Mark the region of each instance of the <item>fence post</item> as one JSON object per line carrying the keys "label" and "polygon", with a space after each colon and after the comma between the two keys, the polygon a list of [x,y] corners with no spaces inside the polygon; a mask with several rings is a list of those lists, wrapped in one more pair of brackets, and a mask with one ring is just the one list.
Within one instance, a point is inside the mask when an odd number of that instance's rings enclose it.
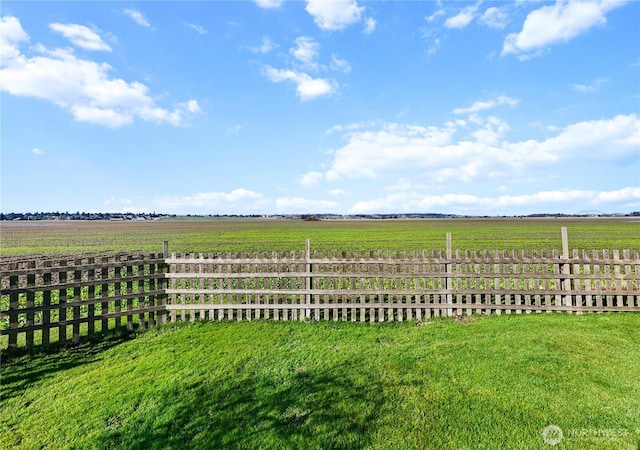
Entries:
{"label": "fence post", "polygon": [[[310,292],[312,284],[311,275],[312,270],[312,266],[310,261],[311,257],[310,244],[310,240],[308,237],[305,242],[305,274],[306,272],[305,281],[305,289],[307,292],[305,295],[305,304],[307,305],[311,304],[311,296]],[[307,321],[310,317],[310,309],[306,307],[304,316]]]}
{"label": "fence post", "polygon": [[82,282],[82,271],[77,268],[82,266],[82,259],[75,259],[73,264],[77,267],[74,271],[74,278],[73,299],[74,305],[72,311],[73,315],[72,334],[72,343],[75,344],[79,343],[80,337],[80,323],[81,313],[82,289],[80,286]]}
{"label": "fence post", "polygon": [[165,277],[168,272],[169,265],[166,261],[169,256],[169,243],[166,239],[163,243],[162,261],[158,265],[158,271],[162,274],[162,278],[158,278],[158,287],[161,292],[158,296],[158,306],[164,306],[164,308],[157,311],[157,323],[161,325],[166,323],[168,314],[166,309],[167,299],[167,295],[166,290],[168,286],[168,279]]}
{"label": "fence post", "polygon": [[[43,300],[42,323],[43,325],[41,341],[43,346],[48,346],[50,343],[50,333],[51,311],[51,290],[48,289],[43,292]],[[43,284],[48,287],[52,282],[52,272],[49,270],[52,266],[52,262],[48,260],[44,262],[44,267],[46,271],[43,275]]]}
{"label": "fence post", "polygon": [[64,344],[67,339],[67,310],[66,306],[67,300],[67,289],[66,285],[67,281],[67,261],[62,259],[59,263],[58,274],[58,281],[60,285],[58,292],[59,297],[58,300],[58,340],[59,344]]}
{"label": "fence post", "polygon": [[19,277],[11,275],[10,278],[10,293],[9,316],[9,324],[8,347],[11,348],[17,348],[17,343],[18,315],[16,311],[19,309],[19,295],[17,291],[19,284]]}
{"label": "fence post", "polygon": [[[563,291],[571,291],[572,281],[570,276],[571,272],[571,266],[568,261],[569,259],[569,253],[568,236],[567,227],[561,227],[562,251],[561,259],[564,261],[561,265],[561,273],[563,274],[562,287],[561,285]],[[572,296],[569,292],[569,294],[564,294],[562,302],[563,306],[573,306]]]}
{"label": "fence post", "polygon": [[[27,274],[27,302],[26,304],[27,308],[35,308],[35,297],[36,277],[35,273]],[[26,331],[26,348],[31,350],[34,346],[34,330],[31,329]],[[35,315],[33,311],[29,311],[26,316],[26,327],[33,327],[35,323]],[[34,260],[28,263],[27,268],[32,269],[36,269],[36,261]]]}
{"label": "fence post", "polygon": [[[446,303],[450,306],[453,302],[453,295],[451,291],[453,287],[452,270],[453,266],[451,260],[453,256],[452,249],[452,242],[451,233],[447,231],[446,236],[446,257],[447,261],[446,266],[446,287],[447,291],[446,298]],[[453,315],[453,309],[449,306],[447,309],[447,316]]]}

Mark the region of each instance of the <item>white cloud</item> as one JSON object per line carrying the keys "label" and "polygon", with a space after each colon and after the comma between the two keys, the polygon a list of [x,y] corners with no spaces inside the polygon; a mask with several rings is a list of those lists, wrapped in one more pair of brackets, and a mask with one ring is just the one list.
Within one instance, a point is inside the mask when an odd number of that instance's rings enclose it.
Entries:
{"label": "white cloud", "polygon": [[377,24],[375,19],[371,18],[366,18],[365,21],[365,27],[363,31],[364,34],[368,35],[372,34],[375,30]]}
{"label": "white cloud", "polygon": [[[616,116],[610,119],[579,122],[562,128],[556,136],[540,141],[534,139],[512,142],[504,139],[510,125],[496,117],[475,117],[473,121],[462,121],[448,122],[442,127],[385,123],[375,129],[354,130],[344,135],[348,143],[333,151],[329,170],[324,174],[329,181],[345,178],[359,179],[368,178],[420,177],[436,184],[482,180],[514,179],[533,169],[553,166],[562,161],[590,162],[621,161],[640,157],[640,119],[634,114]],[[462,132],[469,133],[458,138]]]}
{"label": "white cloud", "polygon": [[441,45],[441,42],[439,38],[435,38],[433,42],[431,44],[428,49],[428,54],[435,54],[439,49]]}
{"label": "white cloud", "polygon": [[482,24],[491,28],[498,29],[504,29],[507,24],[509,20],[508,14],[506,8],[496,7],[488,7],[482,15],[477,21]]}
{"label": "white cloud", "polygon": [[40,156],[44,155],[44,151],[38,148],[33,148],[32,150],[32,154],[37,155],[35,156]]}
{"label": "white cloud", "polygon": [[366,123],[364,122],[358,122],[345,125],[335,125],[330,128],[326,130],[325,134],[330,135],[336,133],[347,133],[361,129],[367,126],[374,126],[378,125],[383,122],[377,120]]}
{"label": "white cloud", "polygon": [[23,29],[18,19],[12,16],[0,17],[0,64],[3,64],[9,61],[17,59],[21,56],[18,46],[21,42],[29,41],[29,36]]}
{"label": "white cloud", "polygon": [[322,172],[312,171],[299,177],[299,182],[302,186],[307,187],[311,187],[316,185],[322,180],[323,176]]}
{"label": "white cloud", "polygon": [[598,79],[590,84],[571,84],[570,87],[574,90],[580,92],[593,92],[598,91],[603,84],[608,80],[605,79]]}
{"label": "white cloud", "polygon": [[457,108],[452,111],[456,114],[465,114],[476,113],[484,110],[493,108],[498,106],[505,105],[513,107],[518,104],[518,100],[504,95],[502,95],[494,99],[483,101],[477,101],[473,103],[470,107],[464,108]]}
{"label": "white cloud", "polygon": [[196,113],[201,112],[201,108],[196,100],[189,100],[188,102],[179,104],[180,109],[184,110],[190,113]]}
{"label": "white cloud", "polygon": [[298,60],[305,64],[305,66],[313,69],[317,68],[317,64],[316,60],[318,57],[320,44],[309,37],[305,36],[302,36],[295,39],[294,43],[296,47],[292,47],[289,51],[291,55]]}
{"label": "white cloud", "polygon": [[132,123],[136,118],[144,120],[175,125],[183,125],[188,116],[201,110],[196,100],[179,104],[172,110],[159,107],[148,93],[148,87],[140,82],[130,82],[117,78],[111,78],[110,73],[113,69],[109,64],[78,58],[71,49],[48,49],[39,44],[32,47],[33,56],[22,54],[17,44],[29,39],[18,21],[5,18],[2,22],[3,27],[0,31],[0,45],[3,57],[0,62],[0,91],[4,91],[16,96],[34,97],[49,101],[72,113],[76,120],[111,127],[117,127]]}
{"label": "white cloud", "polygon": [[352,132],[347,135],[348,143],[334,152],[334,158],[330,169],[326,174],[329,181],[344,177],[353,178],[375,178],[381,173],[401,167],[415,167],[414,164],[425,164],[429,165],[429,161],[437,159],[437,155],[430,155],[441,147],[450,144],[455,129],[451,128],[424,127],[415,125],[408,125],[391,123],[383,125],[381,129],[374,131],[365,130]]}
{"label": "white cloud", "polygon": [[603,192],[597,193],[597,202],[600,203],[621,202],[632,201],[630,200],[640,201],[640,187],[626,187],[616,191]]}
{"label": "white cloud", "polygon": [[503,45],[502,55],[512,54],[517,55],[522,59],[534,56],[547,47],[559,43],[567,42],[591,28],[606,23],[606,13],[615,8],[622,6],[626,2],[615,0],[577,1],[557,0],[555,4],[542,7],[529,13],[520,32],[507,35]]}
{"label": "white cloud", "polygon": [[332,55],[332,58],[330,66],[332,70],[340,71],[346,74],[351,72],[351,67],[348,61],[347,60],[338,58],[336,55]]}
{"label": "white cloud", "polygon": [[205,192],[182,196],[171,196],[157,197],[154,201],[156,207],[165,211],[196,211],[214,213],[240,212],[257,211],[265,205],[269,201],[261,193],[241,188],[239,188],[227,193],[223,192]]}
{"label": "white cloud", "polygon": [[474,137],[477,143],[491,146],[499,144],[499,141],[510,128],[507,123],[495,117],[488,117],[484,123],[483,127],[471,133],[471,136]]}
{"label": "white cloud", "polygon": [[133,199],[127,198],[123,198],[111,197],[103,201],[103,204],[109,208],[109,210],[116,211],[120,213],[125,213],[140,214],[148,212],[145,207],[135,206],[132,204],[134,203]]}
{"label": "white cloud", "polygon": [[475,17],[478,9],[478,4],[464,7],[457,15],[456,15],[447,19],[443,25],[447,28],[463,28],[467,26]]}
{"label": "white cloud", "polygon": [[336,83],[332,80],[317,78],[313,78],[305,73],[292,70],[282,69],[276,69],[269,66],[265,66],[264,71],[265,76],[271,81],[277,83],[279,82],[290,81],[296,84],[296,89],[297,95],[302,101],[306,101],[314,99],[318,97],[330,95],[334,94],[338,88]]}
{"label": "white cloud", "polygon": [[427,22],[432,22],[439,18],[440,17],[446,14],[446,10],[440,6],[439,6],[432,15],[424,17]]}
{"label": "white cloud", "polygon": [[577,213],[575,209],[577,204],[592,208],[602,208],[610,210],[615,210],[619,208],[632,208],[640,206],[640,188],[626,187],[617,191],[564,190],[540,191],[532,194],[510,195],[504,195],[496,197],[480,196],[472,194],[449,193],[440,195],[426,194],[413,191],[395,192],[382,197],[356,203],[351,209],[350,213],[357,214],[393,212],[449,212],[461,214],[498,214],[508,211],[517,214],[527,214],[535,212],[549,212],[555,209]]}
{"label": "white cloud", "polygon": [[523,148],[533,144],[536,152],[542,155],[553,155],[557,157],[576,159],[588,161],[599,161],[614,160],[631,156],[640,157],[640,118],[635,114],[628,115],[618,115],[610,119],[594,120],[580,122],[566,126],[558,135],[541,142],[529,141],[511,144]]}
{"label": "white cloud", "polygon": [[192,29],[198,33],[198,34],[203,35],[207,34],[207,30],[203,27],[202,26],[197,24],[185,23],[186,26]]}
{"label": "white cloud", "polygon": [[255,0],[256,5],[264,9],[276,9],[281,7],[283,3],[283,0]]}
{"label": "white cloud", "polygon": [[52,23],[48,26],[54,31],[61,34],[75,45],[86,50],[111,52],[111,47],[105,43],[97,33],[85,26],[77,24],[70,24]]}
{"label": "white cloud", "polygon": [[343,189],[338,188],[336,189],[331,189],[326,191],[327,193],[328,194],[332,196],[343,196],[348,195],[348,192]]}
{"label": "white cloud", "polygon": [[137,23],[142,26],[146,27],[150,27],[151,25],[150,24],[142,13],[136,10],[128,9],[124,9],[123,12]]}
{"label": "white cloud", "polygon": [[[366,7],[360,7],[355,0],[334,0],[330,1],[324,0],[307,0],[307,4],[306,11],[313,17],[314,21],[318,27],[324,30],[332,31],[341,30],[352,24],[359,22]],[[369,22],[366,26],[369,27]]]}
{"label": "white cloud", "polygon": [[[69,108],[75,119],[81,122],[85,122],[115,128],[131,124],[133,121],[133,115],[127,112],[84,105],[65,105],[61,104],[60,106],[65,106]],[[146,118],[151,118],[148,114]]]}
{"label": "white cloud", "polygon": [[258,53],[265,54],[269,52],[277,47],[277,45],[271,41],[268,37],[263,37],[261,45],[256,47],[251,47],[250,50],[254,53]]}
{"label": "white cloud", "polygon": [[308,199],[299,197],[286,197],[276,199],[276,207],[279,213],[324,213],[337,211],[339,204],[333,201]]}

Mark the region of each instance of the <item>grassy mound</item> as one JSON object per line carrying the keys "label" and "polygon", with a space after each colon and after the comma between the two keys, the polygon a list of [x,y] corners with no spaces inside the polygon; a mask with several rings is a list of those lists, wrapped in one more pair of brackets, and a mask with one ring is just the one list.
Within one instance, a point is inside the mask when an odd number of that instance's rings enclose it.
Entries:
{"label": "grassy mound", "polygon": [[[637,449],[640,444],[640,314],[605,314],[595,315],[535,314],[436,320],[422,324],[280,323],[267,322],[172,325],[145,333],[132,340],[62,351],[54,354],[39,353],[6,360],[2,366],[0,442],[3,448],[352,448],[459,448],[552,449],[542,436],[546,426],[557,425],[564,433],[558,448]],[[557,430],[544,435],[549,443],[558,438]]]}

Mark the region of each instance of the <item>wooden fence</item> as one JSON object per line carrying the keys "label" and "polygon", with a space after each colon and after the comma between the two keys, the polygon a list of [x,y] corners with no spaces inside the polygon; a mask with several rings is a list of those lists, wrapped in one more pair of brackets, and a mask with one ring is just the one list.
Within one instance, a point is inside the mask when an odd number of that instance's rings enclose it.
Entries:
{"label": "wooden fence", "polygon": [[422,320],[436,316],[483,314],[515,314],[560,311],[575,313],[617,311],[640,312],[640,250],[569,251],[564,228],[562,251],[453,251],[448,233],[446,250],[403,252],[312,252],[308,240],[305,250],[284,253],[168,255],[167,244],[162,255],[125,255],[69,261],[31,261],[2,272],[2,318],[9,326],[3,325],[1,333],[9,336],[8,347],[17,347],[20,332],[26,335],[24,346],[34,346],[34,332],[41,333],[40,343],[48,344],[51,330],[58,331],[58,341],[67,340],[67,327],[71,327],[72,341],[77,342],[82,331],[88,335],[123,326],[121,320],[126,316],[126,328],[145,327],[167,321],[224,320],[335,320],[365,322]]}
{"label": "wooden fence", "polygon": [[0,335],[8,335],[8,348],[18,347],[18,335],[24,335],[23,345],[30,348],[37,344],[47,345],[51,342],[66,342],[70,334],[71,342],[77,343],[82,335],[92,335],[123,327],[131,330],[135,327],[146,327],[162,323],[166,315],[164,270],[166,266],[161,255],[142,255],[120,254],[108,256],[90,256],[71,258],[3,261],[1,270]]}

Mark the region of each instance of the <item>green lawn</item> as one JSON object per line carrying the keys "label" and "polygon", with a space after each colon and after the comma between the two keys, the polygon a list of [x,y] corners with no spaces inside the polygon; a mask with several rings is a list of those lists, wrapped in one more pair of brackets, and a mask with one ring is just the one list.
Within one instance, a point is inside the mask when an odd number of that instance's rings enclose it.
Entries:
{"label": "green lawn", "polygon": [[[50,353],[5,357],[2,368],[0,439],[2,448],[140,448],[305,448],[620,449],[638,449],[640,440],[640,314],[531,314],[436,319],[424,324],[301,323],[297,322],[204,323],[173,325],[143,333],[132,340],[107,339],[96,345]],[[548,424],[562,428],[565,437],[556,448],[544,443],[542,431]]]}

